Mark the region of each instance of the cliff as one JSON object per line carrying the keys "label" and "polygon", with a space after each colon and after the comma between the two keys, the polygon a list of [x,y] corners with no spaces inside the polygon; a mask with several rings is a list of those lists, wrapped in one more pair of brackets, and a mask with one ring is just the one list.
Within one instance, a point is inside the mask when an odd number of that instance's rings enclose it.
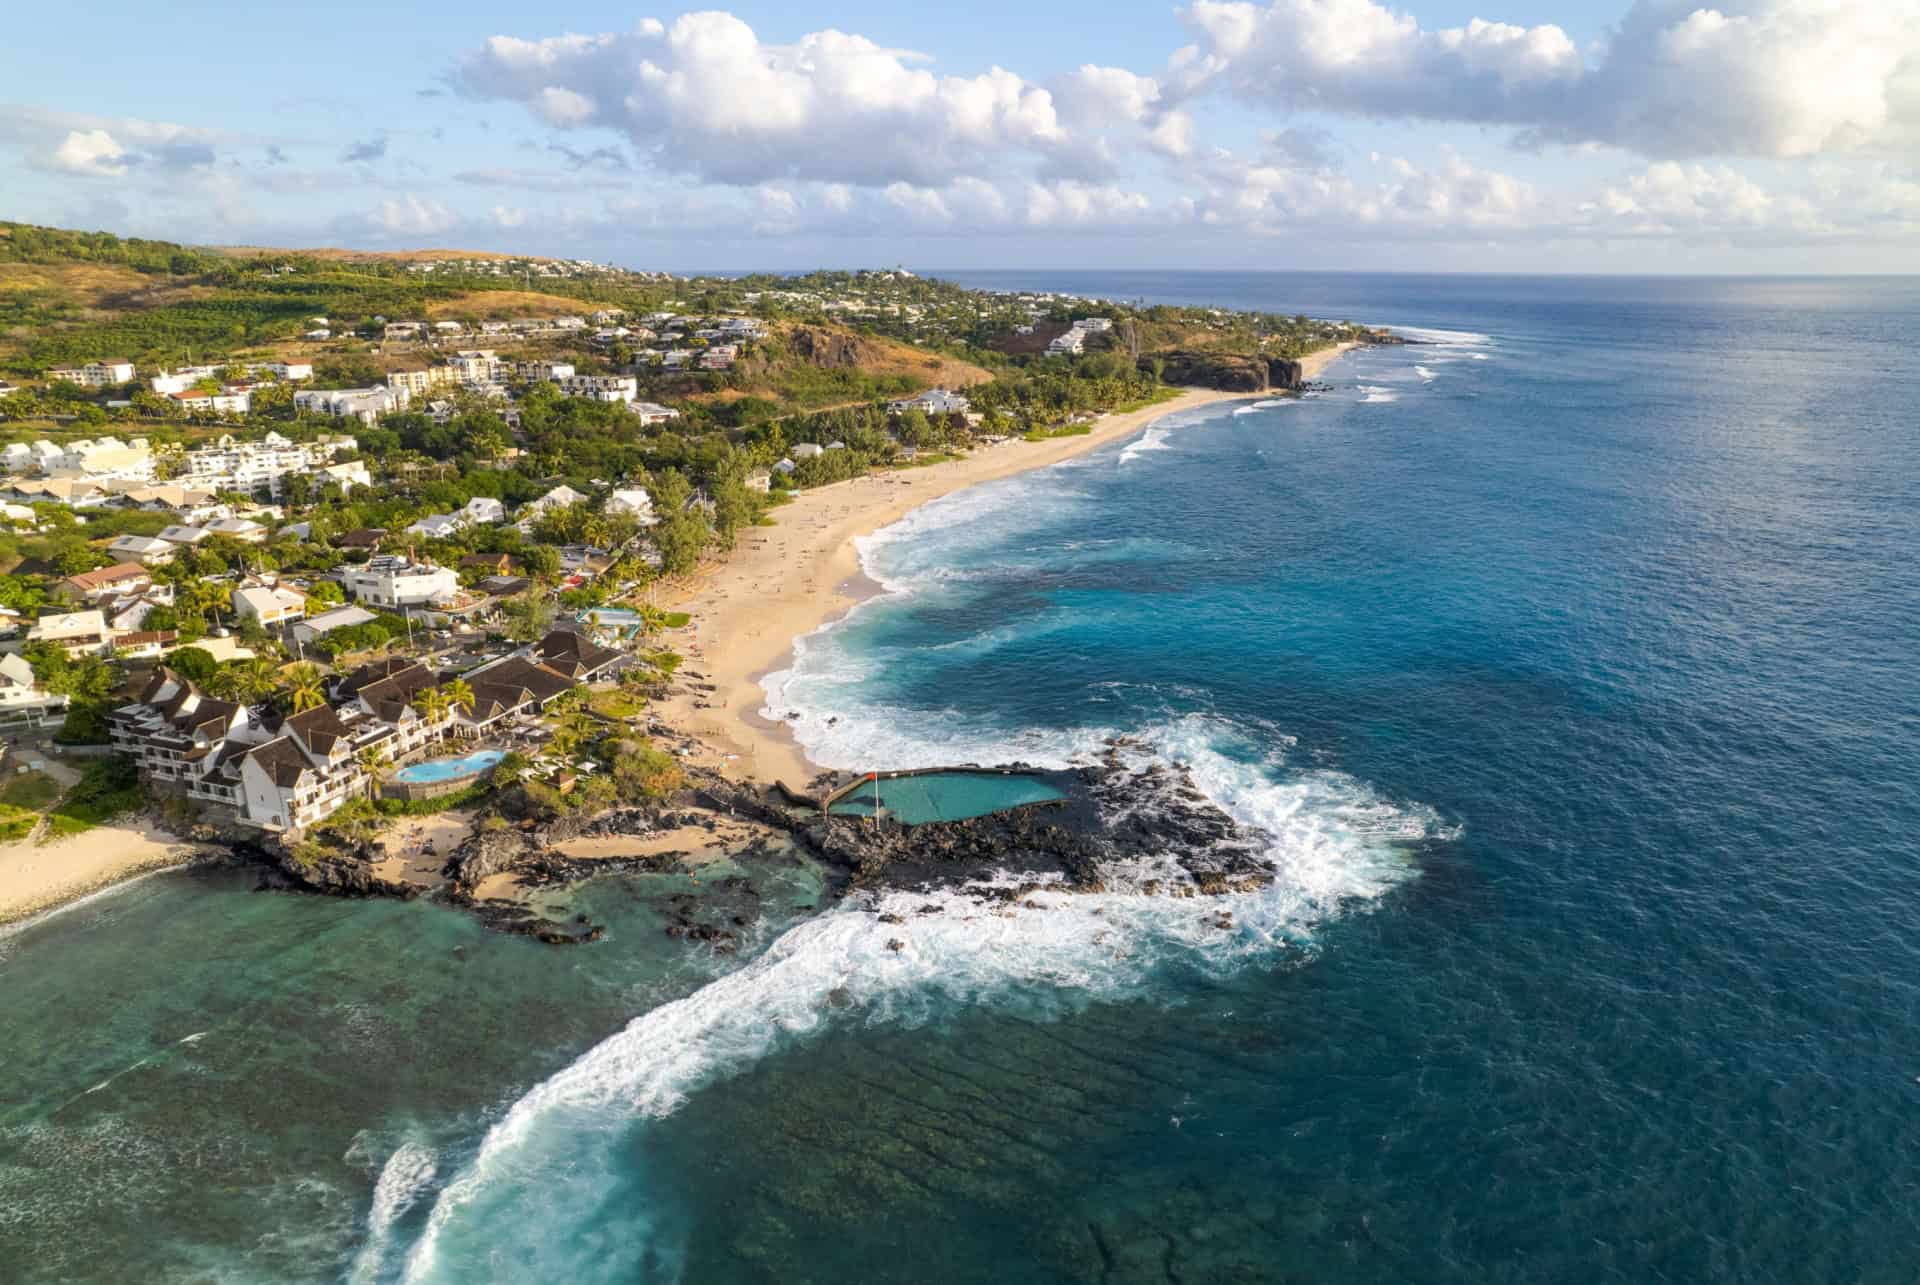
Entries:
{"label": "cliff", "polygon": [[1302,363],[1296,359],[1190,351],[1176,351],[1157,355],[1162,364],[1162,377],[1167,383],[1184,386],[1213,388],[1225,391],[1258,393],[1273,390],[1292,390],[1300,388],[1304,382]]}

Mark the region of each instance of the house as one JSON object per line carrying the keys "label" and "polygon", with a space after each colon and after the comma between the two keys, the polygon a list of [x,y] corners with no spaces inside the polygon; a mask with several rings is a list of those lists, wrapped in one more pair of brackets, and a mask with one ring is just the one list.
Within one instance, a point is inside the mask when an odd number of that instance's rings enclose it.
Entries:
{"label": "house", "polygon": [[629,411],[645,425],[649,426],[669,422],[680,417],[680,411],[647,401],[637,401],[630,404]]}
{"label": "house", "polygon": [[332,538],[331,543],[336,548],[373,552],[378,550],[386,535],[383,529],[366,529],[362,528],[342,533]]}
{"label": "house", "polygon": [[376,618],[375,613],[357,606],[345,605],[299,621],[293,627],[292,632],[296,641],[304,645],[310,645],[335,630],[369,623]]}
{"label": "house", "polygon": [[769,492],[771,488],[771,471],[766,469],[758,469],[749,473],[745,480],[746,489],[763,493]]}
{"label": "house", "polygon": [[59,648],[71,658],[102,654],[108,643],[108,628],[101,611],[97,608],[82,611],[44,615],[34,622],[27,635],[27,643],[43,642]]}
{"label": "house", "polygon": [[231,516],[231,508],[217,501],[216,493],[210,489],[168,483],[119,486],[110,483],[106,489],[117,494],[116,503],[120,506],[152,512],[171,512],[185,522],[200,523],[217,518]]}
{"label": "house", "polygon": [[476,554],[462,557],[456,565],[459,571],[478,571],[487,576],[506,577],[512,571],[514,564],[510,555],[503,553],[497,554]]}
{"label": "house", "polygon": [[155,474],[153,455],[146,438],[136,438],[124,443],[111,435],[95,439],[79,439],[59,449],[59,454],[39,457],[39,467],[47,475],[99,482],[124,480],[137,483],[151,481]]}
{"label": "house", "polygon": [[149,567],[164,565],[172,561],[178,546],[170,542],[152,537],[133,535],[126,535],[117,538],[107,546],[106,551],[117,558],[137,562]]}
{"label": "house", "polygon": [[803,460],[818,457],[824,453],[824,447],[816,443],[798,443],[791,448],[791,456],[796,460]]}
{"label": "house", "polygon": [[177,546],[191,546],[196,545],[207,538],[209,534],[207,528],[186,524],[173,524],[163,529],[158,535],[159,539]]}
{"label": "house", "polygon": [[512,363],[512,373],[516,379],[531,382],[557,382],[575,376],[575,368],[572,363],[546,360],[528,360]]}
{"label": "house", "polygon": [[587,496],[563,484],[555,487],[539,498],[526,504],[517,513],[517,524],[524,529],[529,528],[533,522],[549,511],[573,506],[585,500]]}
{"label": "house", "polygon": [[605,512],[611,515],[629,515],[638,519],[642,524],[651,525],[655,521],[651,497],[644,489],[632,488],[614,490],[605,502]]}
{"label": "house", "polygon": [[114,651],[127,658],[146,659],[158,657],[174,648],[178,640],[177,632],[173,630],[137,631],[111,633],[110,639]]}
{"label": "house", "polygon": [[470,499],[461,512],[470,524],[496,525],[505,521],[506,513],[503,503],[499,500],[491,497],[477,496]]}
{"label": "house", "polygon": [[107,567],[75,574],[60,582],[60,589],[65,596],[78,600],[91,601],[115,594],[141,592],[153,584],[150,570],[137,561],[124,561]]}
{"label": "house", "polygon": [[336,569],[335,575],[355,601],[371,607],[394,610],[425,606],[436,599],[454,597],[459,591],[457,576],[452,569],[389,555],[378,555],[363,566],[346,565]]}
{"label": "house", "polygon": [[449,539],[457,535],[467,524],[460,514],[431,514],[416,521],[404,529],[406,534],[419,536],[425,539]]}
{"label": "house", "polygon": [[268,528],[261,524],[247,519],[233,518],[221,518],[207,523],[205,529],[209,535],[225,536],[246,543],[263,544],[269,536]]}
{"label": "house", "polygon": [[698,364],[702,369],[716,371],[730,370],[738,358],[738,346],[733,344],[719,344],[711,347],[699,356]]}
{"label": "house", "polygon": [[360,459],[345,462],[325,465],[312,475],[323,484],[334,483],[339,485],[343,495],[350,494],[354,487],[372,486],[372,477],[365,462]]}
{"label": "house", "polygon": [[936,388],[913,397],[892,402],[889,407],[890,413],[899,414],[914,410],[919,410],[930,416],[938,414],[964,413],[970,408],[970,401],[965,397],[941,388]]}
{"label": "house", "polygon": [[40,726],[53,714],[66,708],[70,698],[65,695],[53,695],[40,686],[31,665],[18,654],[0,655],[0,727]]}
{"label": "house", "polygon": [[305,596],[289,588],[277,586],[256,586],[235,590],[231,596],[232,605],[236,615],[243,620],[253,620],[265,628],[287,624],[304,618],[306,603]]}
{"label": "house", "polygon": [[135,376],[135,365],[124,358],[115,357],[98,360],[81,367],[55,368],[47,372],[50,379],[96,388],[119,386],[132,382]]}

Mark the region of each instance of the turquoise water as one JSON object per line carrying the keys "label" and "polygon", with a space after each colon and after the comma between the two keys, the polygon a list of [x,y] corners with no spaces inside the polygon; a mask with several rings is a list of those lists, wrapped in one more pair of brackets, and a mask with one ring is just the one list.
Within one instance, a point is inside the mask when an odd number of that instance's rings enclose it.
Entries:
{"label": "turquoise water", "polygon": [[411,783],[438,783],[477,775],[490,769],[504,757],[504,752],[496,750],[478,750],[462,756],[433,759],[403,767],[393,774],[393,780]]}
{"label": "turquoise water", "polygon": [[885,815],[906,824],[967,819],[1020,805],[1062,799],[1064,795],[1049,783],[1034,776],[949,772],[883,779],[863,786],[832,804],[830,810],[835,814],[864,817],[874,815],[876,793]]}
{"label": "turquoise water", "polygon": [[673,882],[605,878],[578,895],[611,939],[564,952],[494,935],[435,907],[254,895],[244,876],[157,878],[0,941],[0,1279],[582,1281],[1911,1281],[1920,1244],[1920,716],[1920,435],[1920,283],[1856,281],[1655,281],[1141,274],[1021,283],[1349,316],[1419,328],[1429,344],[1344,358],[1327,395],[1192,414],[1067,465],[950,497],[865,544],[866,568],[888,591],[803,644],[768,698],[817,756],[854,770],[989,761],[1065,764],[1121,733],[1271,838],[1276,883],[1234,899],[1135,897],[1164,865],[1115,870],[1097,896],[1033,892],[990,908],[952,892],[826,905],[803,868],[751,871],[765,898],[704,886],[750,935],[737,957],[663,934]]}

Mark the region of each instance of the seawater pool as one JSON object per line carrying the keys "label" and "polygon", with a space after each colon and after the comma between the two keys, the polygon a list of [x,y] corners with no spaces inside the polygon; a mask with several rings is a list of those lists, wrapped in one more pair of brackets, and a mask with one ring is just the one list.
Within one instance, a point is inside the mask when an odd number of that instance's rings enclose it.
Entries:
{"label": "seawater pool", "polygon": [[405,767],[394,773],[393,780],[413,784],[432,784],[477,775],[492,768],[504,755],[503,751],[489,749],[475,751],[462,756],[428,760]]}
{"label": "seawater pool", "polygon": [[873,816],[876,785],[880,804],[890,817],[908,824],[966,819],[1025,804],[1063,799],[1063,793],[1044,780],[1030,775],[952,771],[888,778],[864,784],[831,804],[829,810],[836,815]]}

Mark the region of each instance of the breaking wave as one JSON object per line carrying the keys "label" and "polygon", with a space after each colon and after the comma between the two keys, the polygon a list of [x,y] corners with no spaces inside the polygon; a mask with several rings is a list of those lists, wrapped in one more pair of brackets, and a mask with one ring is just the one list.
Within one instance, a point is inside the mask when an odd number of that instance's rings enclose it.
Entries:
{"label": "breaking wave", "polygon": [[[921,1024],[958,1005],[996,1003],[1039,1017],[1062,1015],[1092,1002],[1143,995],[1162,969],[1188,969],[1218,976],[1247,966],[1312,957],[1318,925],[1344,911],[1367,907],[1412,874],[1403,840],[1447,835],[1429,810],[1391,802],[1341,772],[1285,770],[1286,739],[1262,758],[1244,755],[1273,739],[1198,714],[1149,730],[1134,755],[1169,759],[1190,768],[1195,785],[1241,822],[1264,830],[1276,879],[1258,891],[1212,896],[1149,896],[1143,888],[1189,878],[1171,856],[1110,865],[1102,893],[1072,893],[1047,880],[1015,902],[977,894],[1024,880],[1005,871],[967,889],[871,895],[788,928],[757,958],[686,997],[651,1010],[520,1099],[488,1133],[471,1164],[442,1191],[407,1262],[408,1280],[465,1280],[509,1241],[546,1276],[592,1266],[595,1277],[608,1276],[607,1253],[671,1259],[677,1251],[655,1227],[614,1247],[580,1232],[602,1212],[632,1124],[671,1113],[704,1084],[738,1073],[779,1048],[841,1022]],[[405,1176],[393,1188],[413,1190]]]}
{"label": "breaking wave", "polygon": [[1390,389],[1379,385],[1364,385],[1357,385],[1357,390],[1364,395],[1359,399],[1363,403],[1390,403],[1398,400],[1398,394]]}

